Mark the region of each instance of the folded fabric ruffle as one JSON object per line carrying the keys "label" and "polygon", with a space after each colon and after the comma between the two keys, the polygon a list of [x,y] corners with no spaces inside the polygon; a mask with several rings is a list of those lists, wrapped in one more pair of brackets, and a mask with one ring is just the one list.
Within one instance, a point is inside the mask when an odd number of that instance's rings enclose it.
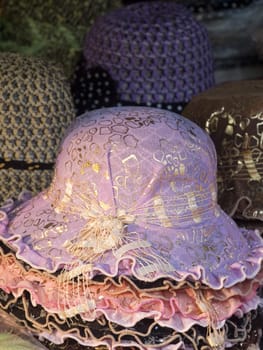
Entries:
{"label": "folded fabric ruffle", "polygon": [[[207,349],[209,345],[206,338],[207,332],[206,328],[198,326],[194,326],[186,332],[177,332],[170,328],[166,327],[162,327],[152,320],[146,319],[129,328],[120,326],[115,323],[107,321],[103,315],[98,320],[91,322],[85,321],[78,315],[71,319],[61,320],[58,315],[49,313],[39,306],[33,306],[28,293],[24,292],[22,296],[17,298],[1,290],[0,297],[1,308],[11,316],[41,340],[45,346],[55,344],[58,346],[53,349],[58,349],[65,344],[73,343],[92,347],[104,346],[108,349],[119,349],[119,347],[128,347],[129,349],[133,346],[137,349],[147,349],[158,348],[159,350],[178,349]],[[258,317],[256,310],[245,314],[241,313],[226,321],[226,341],[227,347],[243,342],[247,338],[255,319]],[[254,325],[254,333],[257,329]]]}
{"label": "folded fabric ruffle", "polygon": [[103,314],[108,320],[129,328],[144,318],[151,318],[163,326],[168,326],[180,332],[186,331],[196,323],[206,327],[209,322],[209,309],[212,309],[219,326],[239,309],[245,312],[257,307],[259,300],[257,296],[257,290],[263,278],[263,272],[259,273],[253,280],[247,280],[228,289],[214,290],[198,283],[192,283],[185,281],[178,283],[174,283],[170,280],[162,280],[155,283],[138,283],[127,276],[121,276],[116,280],[106,277],[99,281],[93,280],[76,281],[62,280],[61,275],[55,276],[44,271],[34,269],[18,261],[15,256],[10,252],[8,247],[2,245],[7,254],[0,248],[0,286],[5,292],[10,293],[17,297],[21,296],[24,291],[28,291],[33,305],[40,305],[49,312],[58,314],[61,319],[73,317],[79,313],[84,320],[92,321],[98,318]]}

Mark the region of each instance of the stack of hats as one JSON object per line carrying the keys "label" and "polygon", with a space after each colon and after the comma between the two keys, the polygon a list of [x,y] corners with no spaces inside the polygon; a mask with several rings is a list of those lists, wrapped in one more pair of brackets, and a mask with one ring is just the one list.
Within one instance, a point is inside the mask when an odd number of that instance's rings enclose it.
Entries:
{"label": "stack of hats", "polygon": [[245,80],[239,81],[225,82],[195,97],[183,111],[183,115],[197,123],[209,133],[215,144],[218,156],[218,174],[217,178],[219,202],[223,209],[230,215],[237,220],[241,220],[251,226],[253,223],[263,230],[263,134],[263,80]]}
{"label": "stack of hats", "polygon": [[151,350],[208,349],[219,350],[228,348],[247,349],[250,343],[257,343],[257,330],[251,331],[252,325],[256,320],[260,299],[256,292],[263,282],[262,260],[263,256],[263,241],[257,231],[242,229],[217,205],[216,186],[216,153],[212,142],[207,133],[189,120],[175,113],[159,109],[144,107],[115,107],[88,112],[74,121],[62,142],[56,163],[54,178],[49,188],[30,199],[11,202],[0,210],[0,275],[0,307],[31,332],[49,349],[130,349]]}
{"label": "stack of hats", "polygon": [[73,103],[69,84],[65,77],[61,68],[45,60],[27,57],[9,53],[0,53],[0,117],[1,121],[0,138],[0,179],[1,183],[0,198],[1,203],[11,197],[17,197],[23,189],[37,193],[49,185],[52,178],[57,149],[64,132],[75,116]]}
{"label": "stack of hats", "polygon": [[154,1],[150,2],[142,2],[117,9],[97,18],[87,34],[84,43],[83,56],[76,68],[72,81],[72,90],[78,116],[88,110],[104,107],[127,105],[151,106],[180,112],[193,96],[211,87],[214,83],[212,55],[209,40],[206,29],[193,16],[190,10],[179,4],[172,2]]}
{"label": "stack of hats", "polygon": [[110,9],[120,6],[120,0],[98,0],[94,1],[88,0],[48,0],[44,1],[34,0],[29,1],[25,0],[1,0],[0,8],[1,16],[0,20],[1,30],[0,51],[11,51],[33,56],[40,56],[58,63],[62,64],[67,75],[71,74],[72,70],[76,63],[76,59],[81,49],[81,45],[86,32],[96,17]]}

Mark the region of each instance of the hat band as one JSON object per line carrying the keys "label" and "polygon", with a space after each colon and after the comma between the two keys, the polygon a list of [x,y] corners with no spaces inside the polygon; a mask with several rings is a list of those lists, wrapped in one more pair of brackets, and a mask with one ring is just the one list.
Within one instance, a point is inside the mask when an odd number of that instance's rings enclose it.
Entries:
{"label": "hat band", "polygon": [[24,169],[31,170],[49,170],[53,169],[54,165],[54,163],[48,163],[34,162],[30,162],[14,160],[8,161],[3,158],[0,158],[0,169],[11,169],[26,170]]}

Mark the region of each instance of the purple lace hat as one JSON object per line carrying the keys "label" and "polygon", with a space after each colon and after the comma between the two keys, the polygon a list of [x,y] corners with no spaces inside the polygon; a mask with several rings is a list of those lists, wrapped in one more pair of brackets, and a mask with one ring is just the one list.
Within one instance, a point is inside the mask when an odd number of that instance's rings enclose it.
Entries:
{"label": "purple lace hat", "polygon": [[[196,94],[212,86],[214,82],[212,57],[209,39],[206,30],[193,16],[190,11],[182,5],[172,2],[152,1],[154,2],[142,2],[114,10],[96,20],[86,36],[83,53],[85,57],[78,67],[72,84],[76,107],[79,115],[89,109],[118,105],[146,105],[178,111]],[[108,85],[109,94],[102,94],[105,81]],[[116,83],[115,88],[111,84],[111,79]],[[105,73],[103,78],[101,71]]]}
{"label": "purple lace hat", "polygon": [[[188,334],[192,335],[193,344],[200,341],[199,331],[205,344],[210,344],[213,349],[224,349],[231,326],[231,316],[238,317],[237,325],[259,306],[260,299],[256,292],[262,283],[263,241],[257,231],[238,228],[234,221],[223,212],[217,203],[216,192],[216,153],[212,142],[207,133],[189,120],[172,112],[146,107],[116,107],[88,112],[74,121],[62,142],[55,167],[55,174],[50,187],[32,198],[13,208],[1,208],[0,215],[1,274],[0,287],[5,293],[0,293],[0,308],[13,312],[18,320],[25,313],[25,325],[49,342],[61,344],[71,338],[80,344],[91,346],[105,345],[108,349],[117,349],[119,345],[132,345],[141,350],[157,348],[161,350],[180,349],[189,339]],[[163,328],[167,335],[163,341],[154,330],[155,325]],[[144,339],[140,339],[141,325],[148,322],[148,327]],[[234,335],[233,341],[236,345],[241,340]],[[98,327],[102,315],[104,327]],[[34,313],[41,314],[41,318],[34,319]],[[71,317],[76,317],[77,321],[71,322]],[[88,332],[92,329],[96,332],[92,335]],[[242,323],[242,329],[246,330],[246,325]],[[128,328],[130,338],[126,339]]]}
{"label": "purple lace hat", "polygon": [[146,107],[117,107],[94,111],[79,117],[69,130],[61,146],[57,160],[55,174],[51,186],[13,212],[7,229],[2,234],[2,238],[17,250],[17,256],[34,267],[54,272],[60,269],[71,270],[71,274],[86,273],[91,277],[100,274],[115,276],[121,274],[132,275],[141,280],[150,281],[163,277],[169,277],[179,281],[187,279],[199,281],[215,289],[231,286],[247,278],[253,278],[260,270],[263,251],[263,244],[258,232],[239,229],[231,218],[226,215],[217,204],[216,187],[216,156],[213,144],[208,135],[194,123],[174,113]]}

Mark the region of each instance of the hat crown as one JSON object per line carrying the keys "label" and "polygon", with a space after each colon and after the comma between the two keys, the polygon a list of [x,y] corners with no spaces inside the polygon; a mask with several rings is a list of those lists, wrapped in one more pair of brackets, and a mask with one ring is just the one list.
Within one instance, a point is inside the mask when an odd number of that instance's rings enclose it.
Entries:
{"label": "hat crown", "polygon": [[[79,118],[71,127],[61,146],[56,165],[55,177],[47,194],[53,202],[58,211],[65,211],[65,207],[72,209],[73,201],[77,212],[83,206],[83,216],[117,215],[117,211],[122,210],[129,214],[136,212],[136,208],[145,206],[147,210],[155,206],[166,208],[167,216],[174,216],[174,211],[178,210],[178,219],[183,220],[185,216],[192,218],[193,211],[210,208],[216,200],[215,189],[216,158],[213,145],[206,133],[193,123],[174,113],[146,107],[119,107],[98,110],[88,113]],[[171,226],[175,223],[170,221]]]}
{"label": "hat crown", "polygon": [[60,138],[64,133],[66,128],[75,117],[73,103],[70,91],[70,87],[60,65],[55,65],[51,62],[45,59],[34,57],[29,57],[13,53],[2,52],[0,55],[0,114],[1,120],[0,139],[2,140],[0,152],[0,157],[8,160],[25,161],[29,163],[39,162],[42,163],[54,162]]}
{"label": "hat crown", "polygon": [[[190,11],[182,5],[172,2],[154,1],[138,3],[111,11],[105,15],[98,17],[86,35],[83,52],[86,70],[90,71],[95,68],[104,70],[116,84],[116,98],[123,105],[134,105],[157,106],[167,105],[167,109],[171,111],[171,104],[179,103],[184,105],[196,94],[207,89],[214,84],[213,69],[213,62],[210,42],[206,28],[198,21],[194,17]],[[87,79],[87,84],[92,89],[87,92],[89,95],[99,79],[96,77]]]}

